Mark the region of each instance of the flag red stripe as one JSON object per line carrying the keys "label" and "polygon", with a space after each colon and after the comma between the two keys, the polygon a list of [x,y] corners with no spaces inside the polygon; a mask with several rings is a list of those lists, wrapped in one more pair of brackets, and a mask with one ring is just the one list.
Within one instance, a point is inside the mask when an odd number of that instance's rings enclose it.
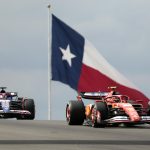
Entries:
{"label": "flag red stripe", "polygon": [[78,91],[84,91],[88,92],[103,91],[103,92],[108,91],[107,87],[110,86],[117,86],[117,89],[121,94],[129,96],[131,100],[142,100],[142,103],[146,108],[149,100],[144,94],[137,90],[129,87],[127,87],[116,82],[105,75],[94,69],[84,64],[82,66],[80,77],[78,84]]}

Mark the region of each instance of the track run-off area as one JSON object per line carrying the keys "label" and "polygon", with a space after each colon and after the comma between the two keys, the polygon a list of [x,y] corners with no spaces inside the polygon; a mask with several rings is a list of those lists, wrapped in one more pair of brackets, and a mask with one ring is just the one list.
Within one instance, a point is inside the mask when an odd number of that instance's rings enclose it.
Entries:
{"label": "track run-off area", "polygon": [[28,150],[26,149],[35,150],[45,150],[49,149],[56,150],[60,149],[61,150],[95,150],[99,149],[104,150],[132,150],[130,149],[137,150],[142,150],[140,149],[149,150],[150,148],[150,125],[142,125],[134,127],[123,127],[125,126],[117,127],[95,128],[84,126],[68,126],[65,121],[53,121],[35,120],[31,121],[25,120],[0,120],[0,149],[4,150],[8,149],[15,150]]}

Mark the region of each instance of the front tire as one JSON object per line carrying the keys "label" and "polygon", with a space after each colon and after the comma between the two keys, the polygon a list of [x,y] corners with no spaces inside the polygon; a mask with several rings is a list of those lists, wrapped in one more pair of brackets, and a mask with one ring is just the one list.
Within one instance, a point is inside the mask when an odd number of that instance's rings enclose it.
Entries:
{"label": "front tire", "polygon": [[105,121],[108,117],[108,111],[107,104],[104,102],[96,102],[93,109],[92,110],[92,126],[95,127],[105,127],[106,126],[106,122]]}

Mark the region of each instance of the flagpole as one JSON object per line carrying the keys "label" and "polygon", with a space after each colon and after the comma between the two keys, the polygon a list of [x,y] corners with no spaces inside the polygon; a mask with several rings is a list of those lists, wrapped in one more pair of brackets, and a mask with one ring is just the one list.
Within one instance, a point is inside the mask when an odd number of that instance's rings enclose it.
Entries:
{"label": "flagpole", "polygon": [[50,42],[51,44],[50,37],[50,9],[51,5],[49,3],[47,7],[48,9],[48,120],[51,120],[51,47],[50,44],[51,46]]}

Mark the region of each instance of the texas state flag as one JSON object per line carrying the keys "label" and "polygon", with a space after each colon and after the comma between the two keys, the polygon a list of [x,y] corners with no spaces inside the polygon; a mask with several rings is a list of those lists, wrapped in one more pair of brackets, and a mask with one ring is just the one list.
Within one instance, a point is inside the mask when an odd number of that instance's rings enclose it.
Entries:
{"label": "texas state flag", "polygon": [[142,100],[143,106],[147,107],[149,99],[129,81],[113,67],[109,64],[106,60],[98,51],[95,47],[80,34],[66,24],[55,16],[52,14],[52,56],[51,60],[52,70],[52,80],[59,81],[70,86],[72,88],[79,92],[84,92],[108,91],[108,86],[117,86],[117,89],[121,94],[129,96],[131,100]]}

